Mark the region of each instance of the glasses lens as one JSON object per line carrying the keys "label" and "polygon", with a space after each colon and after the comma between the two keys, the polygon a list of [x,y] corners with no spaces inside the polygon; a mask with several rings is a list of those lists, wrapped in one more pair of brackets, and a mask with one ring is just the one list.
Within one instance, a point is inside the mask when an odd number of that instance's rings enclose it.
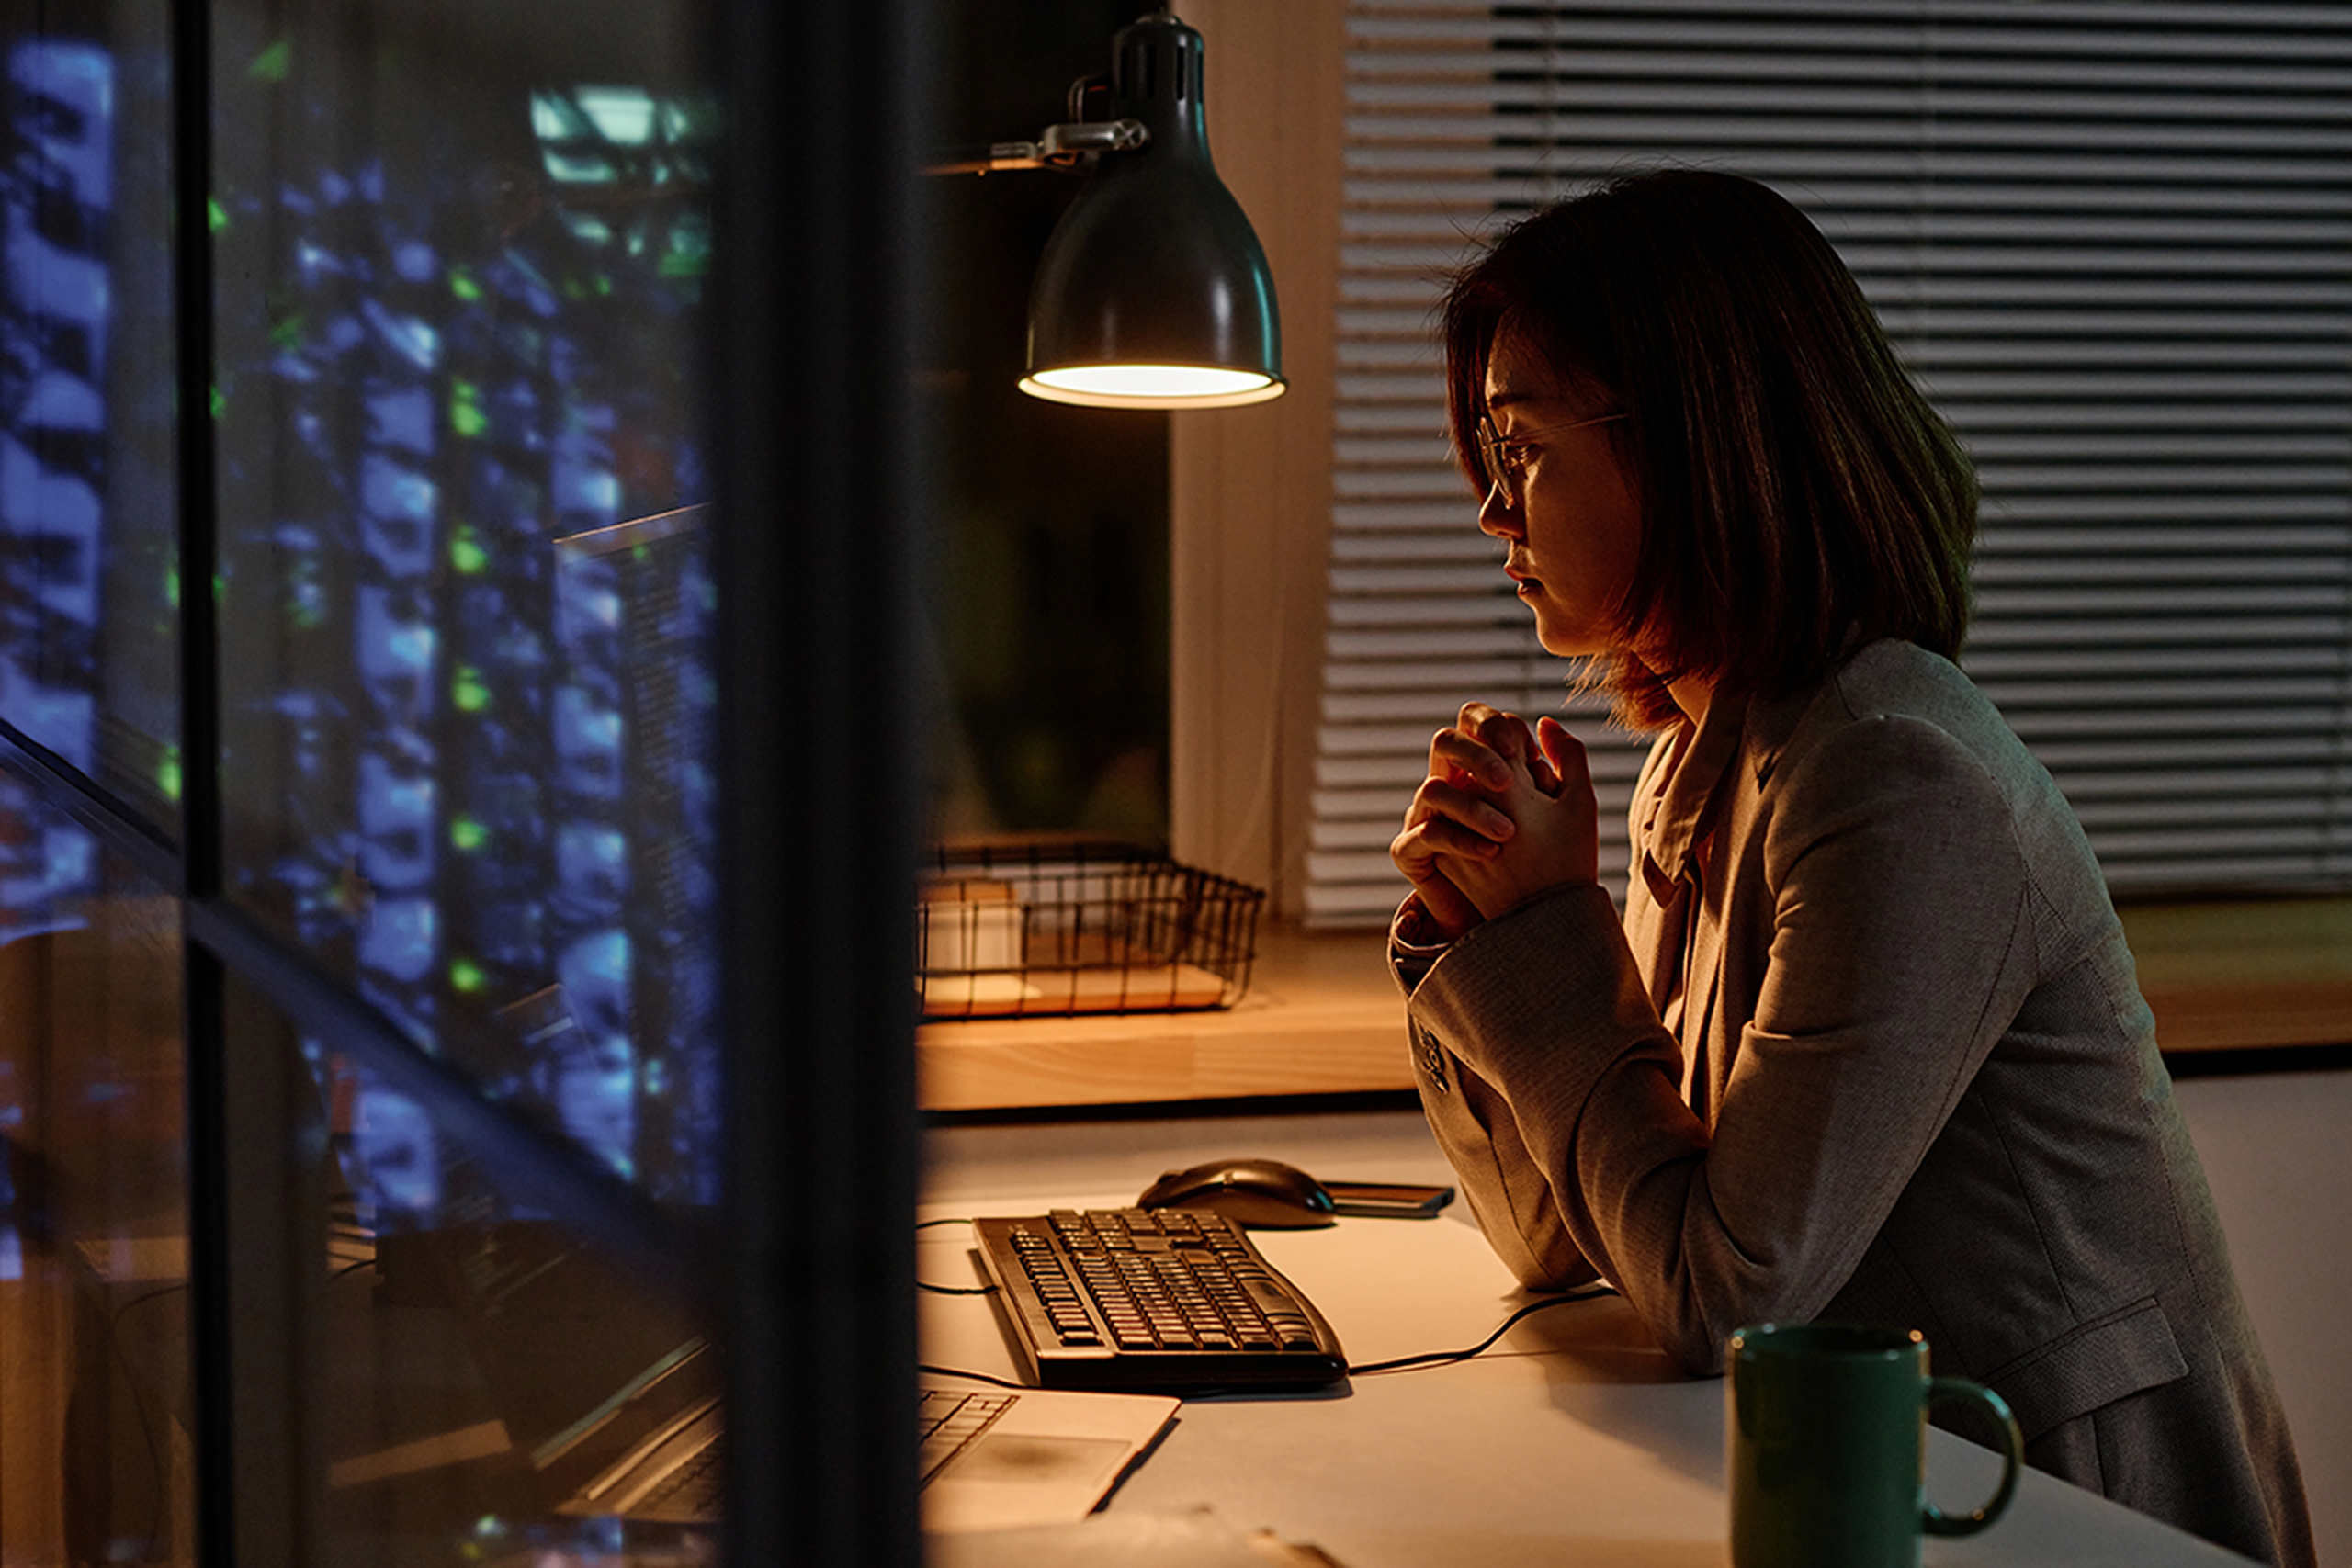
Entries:
{"label": "glasses lens", "polygon": [[1492,486],[1498,491],[1506,507],[1516,508],[1518,500],[1505,459],[1503,445],[1490,420],[1482,417],[1478,425],[1478,437],[1485,468]]}

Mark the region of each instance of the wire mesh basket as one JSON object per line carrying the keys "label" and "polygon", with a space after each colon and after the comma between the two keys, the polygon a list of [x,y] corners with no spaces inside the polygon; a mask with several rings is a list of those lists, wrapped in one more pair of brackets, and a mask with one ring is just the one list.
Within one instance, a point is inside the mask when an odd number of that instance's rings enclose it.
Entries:
{"label": "wire mesh basket", "polygon": [[926,1019],[1182,1011],[1230,1007],[1247,991],[1263,891],[1133,846],[1086,838],[953,840],[937,847],[919,894],[917,984]]}

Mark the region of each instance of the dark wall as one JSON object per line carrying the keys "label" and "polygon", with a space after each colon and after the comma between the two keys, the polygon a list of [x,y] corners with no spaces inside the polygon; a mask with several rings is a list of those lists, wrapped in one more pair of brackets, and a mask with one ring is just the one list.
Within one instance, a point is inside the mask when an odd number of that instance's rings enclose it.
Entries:
{"label": "dark wall", "polygon": [[[1055,223],[1081,184],[1079,175],[1045,170],[940,177],[928,182],[941,248],[935,314],[921,336],[919,403],[935,443],[939,513],[930,585],[942,704],[933,746],[936,831],[1087,828],[1156,845],[1165,841],[1168,708],[1167,415],[1052,405],[1019,392],[1030,276]],[[1065,118],[1071,82],[1109,70],[1112,36],[1140,11],[1135,0],[1027,0],[1016,5],[956,0],[942,7],[950,29],[936,55],[944,75],[935,126],[946,148],[1034,138]]]}

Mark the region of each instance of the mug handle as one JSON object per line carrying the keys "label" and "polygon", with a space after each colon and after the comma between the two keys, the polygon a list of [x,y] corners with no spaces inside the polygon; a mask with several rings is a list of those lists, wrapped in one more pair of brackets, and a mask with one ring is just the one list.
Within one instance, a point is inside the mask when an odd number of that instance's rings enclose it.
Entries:
{"label": "mug handle", "polygon": [[1960,1536],[1974,1534],[1993,1523],[2004,1511],[2013,1496],[2022,1461],[2022,1435],[2006,1402],[1987,1388],[1958,1378],[1931,1377],[1924,1399],[1929,1408],[1940,1404],[1967,1404],[1975,1405],[1993,1421],[2001,1433],[2004,1472],[1993,1497],[1971,1514],[1946,1514],[1930,1501],[1923,1500],[1922,1528],[1928,1535]]}

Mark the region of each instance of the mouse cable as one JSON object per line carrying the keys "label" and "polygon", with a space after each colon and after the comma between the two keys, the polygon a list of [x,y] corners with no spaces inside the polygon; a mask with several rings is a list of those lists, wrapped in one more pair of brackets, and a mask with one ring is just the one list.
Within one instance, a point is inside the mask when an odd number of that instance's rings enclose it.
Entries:
{"label": "mouse cable", "polygon": [[1349,1376],[1377,1374],[1458,1363],[1475,1358],[1491,1348],[1513,1326],[1535,1312],[1556,1305],[1592,1300],[1615,1292],[1607,1284],[1598,1284],[1580,1291],[1549,1296],[1532,1302],[1512,1312],[1489,1336],[1476,1345],[1464,1349],[1418,1354],[1379,1362],[1350,1366]]}
{"label": "mouse cable", "polygon": [[1037,1386],[983,1372],[919,1363],[916,1370],[920,1372],[941,1376],[972,1380],[1019,1392],[1031,1392]]}
{"label": "mouse cable", "polygon": [[[1421,1369],[1428,1366],[1457,1363],[1472,1359],[1492,1347],[1510,1328],[1538,1310],[1567,1303],[1593,1300],[1616,1292],[1607,1284],[1599,1284],[1581,1291],[1545,1297],[1526,1304],[1510,1314],[1483,1342],[1465,1349],[1419,1354],[1381,1362],[1349,1367],[1350,1377]],[[1037,1386],[983,1372],[918,1363],[917,1371],[934,1375],[969,1379],[1023,1393]],[[1188,1391],[1186,1397],[1206,1397],[1227,1393],[1261,1393],[1266,1391],[1246,1387],[1230,1390],[1214,1388]]]}
{"label": "mouse cable", "polygon": [[[951,1286],[933,1283],[918,1280],[915,1283],[918,1291],[944,1295],[976,1296],[997,1293],[999,1287],[990,1283],[969,1286]],[[919,1230],[943,1225],[957,1224],[969,1225],[972,1222],[967,1218],[939,1218],[917,1223],[915,1228]]]}

